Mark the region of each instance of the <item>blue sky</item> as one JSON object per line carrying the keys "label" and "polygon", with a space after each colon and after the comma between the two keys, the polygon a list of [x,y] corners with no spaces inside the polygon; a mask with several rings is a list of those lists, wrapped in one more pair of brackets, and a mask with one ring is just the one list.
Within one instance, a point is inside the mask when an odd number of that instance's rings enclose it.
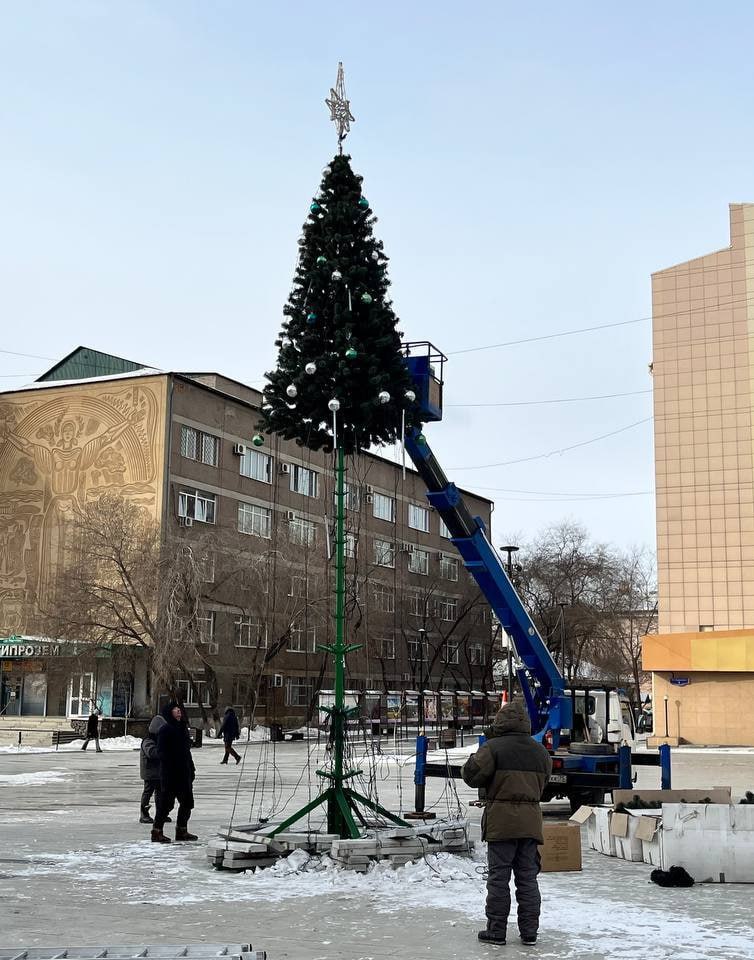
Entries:
{"label": "blue sky", "polygon": [[[273,362],[273,345],[292,278],[297,239],[322,167],[334,152],[335,137],[323,102],[342,59],[356,123],[347,144],[379,221],[376,231],[390,256],[394,303],[408,338],[430,339],[446,352],[649,316],[650,272],[728,244],[728,202],[754,200],[754,62],[750,56],[754,6],[747,3],[396,3],[301,3],[24,1],[0,9],[0,349],[57,358],[81,343],[168,369],[214,369],[254,383]],[[653,546],[654,518],[651,422],[563,453],[506,466],[483,465],[536,457],[621,429],[651,416],[651,328],[647,320],[580,336],[451,356],[447,371],[447,418],[428,433],[450,475],[496,500],[495,539],[528,538],[547,523],[578,518],[599,540]],[[9,389],[49,365],[45,360],[0,353],[0,388]],[[467,405],[614,395],[636,395],[596,401],[496,408]]]}

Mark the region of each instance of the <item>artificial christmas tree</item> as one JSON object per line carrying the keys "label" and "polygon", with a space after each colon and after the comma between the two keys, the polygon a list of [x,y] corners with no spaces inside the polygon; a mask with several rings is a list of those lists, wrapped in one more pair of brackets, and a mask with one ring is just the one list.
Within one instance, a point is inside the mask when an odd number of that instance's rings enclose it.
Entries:
{"label": "artificial christmas tree", "polygon": [[345,737],[349,711],[345,705],[345,654],[360,647],[345,642],[345,533],[344,518],[345,456],[370,445],[392,443],[402,438],[406,428],[419,424],[415,393],[401,353],[401,340],[387,292],[389,284],[382,244],[371,234],[374,220],[368,200],[361,192],[362,179],[352,171],[349,157],[342,154],[342,142],[353,118],[345,95],[342,68],[339,64],[338,81],[327,103],[338,126],[339,152],[324,171],[319,191],[311,204],[301,240],[294,287],[284,311],[277,368],[269,374],[264,392],[260,430],[276,433],[314,449],[334,450],[336,486],[335,570],[336,576],[335,643],[322,648],[333,655],[335,679],[334,705],[329,710],[332,726],[331,769],[316,771],[329,782],[326,791],[273,830],[271,836],[281,832],[321,804],[327,804],[328,832],[351,838],[358,835],[354,812],[365,822],[358,809],[361,805],[398,824],[404,822],[346,784],[362,771],[344,769]]}

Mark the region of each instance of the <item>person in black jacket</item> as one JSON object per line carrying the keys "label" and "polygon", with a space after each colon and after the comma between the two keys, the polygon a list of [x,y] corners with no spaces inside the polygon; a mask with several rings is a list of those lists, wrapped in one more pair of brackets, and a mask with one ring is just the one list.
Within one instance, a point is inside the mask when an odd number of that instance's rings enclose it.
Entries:
{"label": "person in black jacket", "polygon": [[[149,811],[150,800],[154,794],[155,800],[155,810],[158,806],[160,787],[160,764],[157,743],[158,731],[167,723],[161,715],[156,715],[150,723],[147,734],[142,740],[140,750],[140,775],[144,785],[140,803],[140,823],[154,823]],[[165,821],[169,822],[170,818]]]}
{"label": "person in black jacket", "polygon": [[190,735],[182,707],[177,701],[171,701],[161,713],[166,722],[157,734],[157,749],[160,765],[160,789],[151,837],[153,842],[171,842],[163,833],[164,825],[176,801],[178,805],[175,841],[198,840],[197,836],[188,832],[187,825],[194,805],[193,786],[195,768],[191,753]]}
{"label": "person in black jacket", "polygon": [[96,752],[102,752],[99,739],[98,725],[99,723],[99,714],[98,710],[94,709],[88,718],[87,723],[87,729],[86,736],[81,749],[85,751],[90,741],[94,738],[96,747]]}
{"label": "person in black jacket", "polygon": [[237,765],[240,761],[241,757],[233,748],[232,744],[240,735],[240,725],[235,711],[230,706],[226,708],[222,723],[219,730],[219,735],[223,738],[225,750],[224,757],[220,762],[223,764],[228,764],[228,758],[231,754],[235,759]]}

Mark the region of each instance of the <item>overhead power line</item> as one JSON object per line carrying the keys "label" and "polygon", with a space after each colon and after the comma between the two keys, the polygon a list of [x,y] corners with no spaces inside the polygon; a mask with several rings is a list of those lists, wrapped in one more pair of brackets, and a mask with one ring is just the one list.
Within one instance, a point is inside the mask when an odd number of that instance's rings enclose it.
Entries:
{"label": "overhead power line", "polygon": [[631,325],[653,319],[650,316],[636,319],[581,328],[508,341],[447,352],[449,356],[459,355],[517,345],[554,339],[605,329]]}
{"label": "overhead power line", "polygon": [[444,408],[508,407],[517,406],[543,405],[592,401],[627,397],[650,394],[654,391],[650,389],[604,395],[537,400],[479,403],[464,403],[444,404]]}
{"label": "overhead power line", "polygon": [[462,466],[450,468],[455,471],[467,470],[486,469],[495,467],[512,465],[560,455],[566,452],[586,446],[625,432],[638,426],[652,421],[653,417],[647,417],[609,432],[577,443],[558,448],[548,452],[507,461],[471,466]]}

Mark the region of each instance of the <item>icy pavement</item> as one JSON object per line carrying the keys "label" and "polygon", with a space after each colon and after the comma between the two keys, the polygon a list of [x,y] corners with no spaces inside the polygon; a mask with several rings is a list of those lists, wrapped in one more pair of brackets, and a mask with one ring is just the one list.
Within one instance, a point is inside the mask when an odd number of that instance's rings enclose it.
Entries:
{"label": "icy pavement", "polygon": [[[484,861],[439,854],[395,870],[378,863],[365,876],[348,872],[328,861],[297,853],[269,870],[237,875],[208,868],[203,844],[151,845],[147,827],[138,824],[138,754],[79,753],[0,756],[0,836],[0,946],[247,940],[268,951],[271,960],[368,960],[430,958],[481,960],[496,950],[476,943],[476,931],[483,925]],[[585,852],[583,873],[542,875],[543,912],[540,942],[535,952],[519,945],[513,924],[504,956],[602,960],[671,960],[750,960],[754,941],[751,886],[700,885],[688,890],[663,890],[649,883],[649,868]],[[307,799],[310,785],[305,763],[311,744],[250,744],[243,767],[221,767],[217,750],[197,750],[197,808],[190,824],[204,840],[228,820],[235,805],[235,823],[247,819],[279,797],[285,801],[298,781],[297,796],[285,813]],[[676,771],[679,786],[738,783],[737,793],[754,783],[754,756],[724,757],[729,777],[722,780],[718,762],[696,755],[680,760]],[[408,809],[413,796],[410,767],[384,759],[377,768],[382,800],[397,808],[401,794]],[[457,802],[436,780],[428,786],[428,800],[441,810]],[[267,758],[268,788],[261,794],[261,761]],[[460,784],[459,799],[466,802],[474,794]],[[565,816],[565,808],[554,806],[555,815]]]}

